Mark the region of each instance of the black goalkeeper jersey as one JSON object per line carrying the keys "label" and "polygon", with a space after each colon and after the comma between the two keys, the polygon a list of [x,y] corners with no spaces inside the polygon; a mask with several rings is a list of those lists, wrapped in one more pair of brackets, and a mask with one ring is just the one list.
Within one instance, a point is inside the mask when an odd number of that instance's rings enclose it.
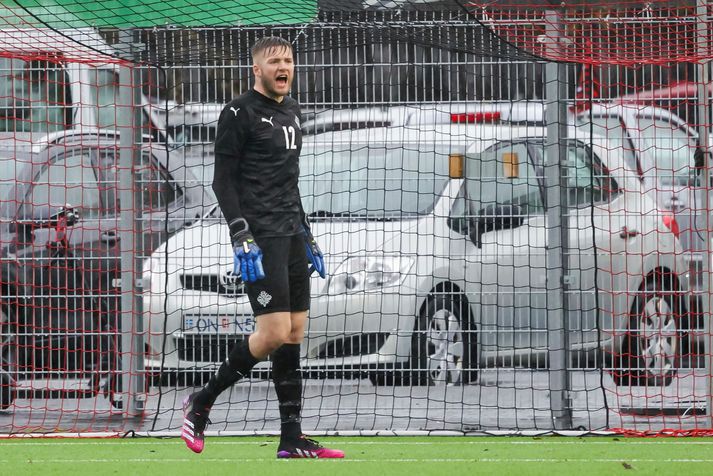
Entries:
{"label": "black goalkeeper jersey", "polygon": [[[299,103],[287,96],[279,103],[251,89],[227,104],[219,117],[215,148],[215,163],[213,187],[223,214],[229,225],[241,217],[246,220],[253,235],[257,237],[290,236],[302,233],[301,217],[302,209],[298,186],[299,170],[299,159],[302,143]],[[231,225],[231,235],[235,232]]]}

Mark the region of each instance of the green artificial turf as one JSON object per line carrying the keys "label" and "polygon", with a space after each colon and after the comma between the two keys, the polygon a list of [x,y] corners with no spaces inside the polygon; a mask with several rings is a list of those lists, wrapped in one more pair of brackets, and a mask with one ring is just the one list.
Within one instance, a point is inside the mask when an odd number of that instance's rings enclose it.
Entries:
{"label": "green artificial turf", "polygon": [[277,438],[267,437],[207,437],[205,451],[199,455],[189,452],[180,438],[82,439],[0,439],[0,466],[2,474],[75,475],[98,474],[151,475],[229,475],[252,476],[275,475],[336,475],[340,476],[441,475],[446,476],[484,474],[546,475],[563,474],[580,476],[594,474],[681,474],[686,476],[713,474],[713,438],[537,437],[324,437],[319,440],[323,444],[344,450],[347,456],[345,460],[275,460]]}

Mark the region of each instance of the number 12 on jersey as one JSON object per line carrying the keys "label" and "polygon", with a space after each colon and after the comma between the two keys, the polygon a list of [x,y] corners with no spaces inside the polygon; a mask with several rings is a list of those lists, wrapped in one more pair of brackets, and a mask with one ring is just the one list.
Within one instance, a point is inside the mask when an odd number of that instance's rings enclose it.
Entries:
{"label": "number 12 on jersey", "polygon": [[285,137],[286,149],[291,149],[293,150],[297,148],[295,141],[296,137],[296,133],[293,126],[282,126]]}

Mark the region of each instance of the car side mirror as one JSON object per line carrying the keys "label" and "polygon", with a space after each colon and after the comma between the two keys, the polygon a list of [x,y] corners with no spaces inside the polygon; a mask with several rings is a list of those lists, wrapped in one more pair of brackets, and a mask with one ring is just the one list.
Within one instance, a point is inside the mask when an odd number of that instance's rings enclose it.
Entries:
{"label": "car side mirror", "polygon": [[79,211],[75,209],[72,205],[68,204],[54,209],[43,207],[36,207],[33,211],[32,217],[16,220],[15,225],[19,227],[25,227],[31,229],[42,229],[55,228],[64,220],[63,226],[74,226],[80,219]]}
{"label": "car side mirror", "polygon": [[470,237],[471,241],[478,247],[482,247],[482,235],[488,232],[509,229],[513,229],[521,226],[525,218],[522,207],[512,204],[494,204],[481,209],[475,216],[471,218]]}
{"label": "car side mirror", "polygon": [[59,225],[64,220],[64,226],[73,226],[79,221],[80,217],[79,211],[74,208],[70,203],[51,211],[50,215],[46,218],[41,218],[33,221],[36,228],[53,228]]}

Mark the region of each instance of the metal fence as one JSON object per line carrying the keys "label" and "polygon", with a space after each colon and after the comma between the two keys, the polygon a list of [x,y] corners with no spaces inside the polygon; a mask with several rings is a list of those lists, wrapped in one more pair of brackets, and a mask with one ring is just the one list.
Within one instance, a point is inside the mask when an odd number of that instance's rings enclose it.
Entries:
{"label": "metal fence", "polygon": [[[331,274],[329,281],[313,279],[311,318],[302,352],[305,381],[303,427],[314,432],[437,431],[473,432],[579,430],[710,431],[710,377],[708,259],[710,252],[707,157],[710,110],[708,62],[636,65],[564,63],[544,59],[566,56],[569,18],[552,11],[535,18],[512,11],[501,19],[489,12],[405,11],[323,12],[315,22],[300,26],[102,31],[103,39],[136,62],[113,61],[111,67],[76,61],[93,80],[91,93],[74,92],[75,101],[51,99],[71,122],[74,109],[95,110],[99,127],[118,129],[122,136],[88,133],[56,136],[47,147],[36,146],[47,131],[5,127],[13,144],[6,163],[32,163],[32,171],[7,179],[3,272],[2,387],[0,432],[175,432],[181,427],[181,396],[206,379],[226,357],[229,348],[255,328],[240,277],[233,274],[228,235],[211,194],[212,142],[222,104],[251,87],[249,45],[262,34],[279,34],[294,42],[298,72],[292,91],[303,107],[302,193],[306,211],[326,210],[312,219]],[[212,412],[213,428],[221,432],[275,432],[279,427],[275,394],[267,382],[268,361],[219,399]],[[29,112],[40,99],[43,84],[73,87],[85,83],[57,56],[42,60],[66,68],[66,79],[42,78],[49,66],[18,54],[3,70],[13,108],[30,93]],[[520,50],[502,40],[527,22],[535,26],[537,51]],[[30,126],[46,122],[29,114],[14,122]],[[347,219],[332,219],[339,206],[353,207]],[[683,82],[694,88],[671,90]],[[102,69],[112,78],[99,82]]]}

